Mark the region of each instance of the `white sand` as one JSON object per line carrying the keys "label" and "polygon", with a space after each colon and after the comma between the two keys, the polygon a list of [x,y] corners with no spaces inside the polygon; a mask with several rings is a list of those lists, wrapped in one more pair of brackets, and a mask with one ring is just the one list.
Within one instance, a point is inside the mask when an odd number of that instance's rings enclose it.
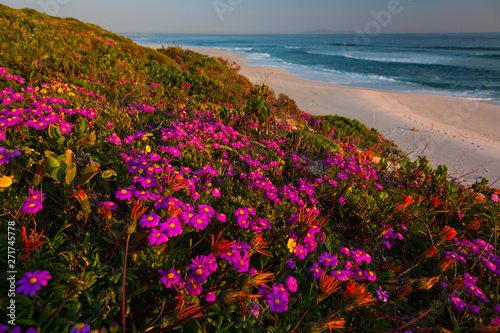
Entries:
{"label": "white sand", "polygon": [[[298,77],[289,73],[285,69],[244,65],[249,61],[232,52],[202,48],[191,49],[205,55],[225,58],[241,66],[240,74],[246,76],[252,83],[259,84],[265,83],[278,94],[282,92],[294,99],[300,109],[314,115],[336,114],[357,120],[371,128],[375,128],[386,138],[395,142],[399,148],[407,152],[413,160],[424,154],[434,167],[444,163],[448,166],[450,177],[459,179],[463,184],[470,184],[486,176],[491,184],[500,178],[500,105],[491,104],[460,99],[413,93],[407,93],[358,88],[320,82]],[[158,49],[159,45],[144,45]]]}

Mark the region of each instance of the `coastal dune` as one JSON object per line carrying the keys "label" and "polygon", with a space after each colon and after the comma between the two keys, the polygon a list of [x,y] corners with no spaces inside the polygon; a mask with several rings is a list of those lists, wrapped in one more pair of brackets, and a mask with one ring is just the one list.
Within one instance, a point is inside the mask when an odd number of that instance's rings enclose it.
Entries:
{"label": "coastal dune", "polygon": [[[443,164],[448,165],[450,178],[456,179],[464,184],[471,184],[486,176],[492,186],[500,177],[500,105],[486,103],[462,99],[413,93],[395,92],[371,89],[366,89],[321,82],[298,77],[280,68],[253,66],[247,64],[250,60],[228,51],[204,48],[189,48],[194,51],[208,56],[224,58],[241,66],[240,73],[248,78],[252,83],[259,84],[265,83],[278,94],[283,93],[294,99],[300,109],[314,115],[339,115],[358,120],[369,128],[375,128],[387,139],[393,141],[414,160],[424,154],[434,167]],[[160,49],[162,45],[142,45]]]}

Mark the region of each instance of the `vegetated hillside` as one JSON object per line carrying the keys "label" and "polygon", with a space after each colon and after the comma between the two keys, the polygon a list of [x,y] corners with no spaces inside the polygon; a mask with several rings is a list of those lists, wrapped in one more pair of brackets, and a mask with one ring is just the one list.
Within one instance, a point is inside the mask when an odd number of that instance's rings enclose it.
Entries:
{"label": "vegetated hillside", "polygon": [[[314,117],[298,110],[294,102],[284,95],[277,96],[264,85],[256,87],[238,74],[235,65],[175,47],[156,51],[135,45],[130,40],[77,20],[51,17],[32,10],[14,10],[0,4],[0,201],[2,209],[0,246],[7,271],[1,278],[16,277],[16,298],[10,284],[1,284],[0,311],[9,324],[44,332],[132,331],[162,332],[175,329],[185,332],[253,332],[392,331],[469,330],[494,331],[498,325],[500,260],[497,253],[498,190],[487,187],[486,179],[470,188],[448,183],[446,166],[433,171],[425,158],[413,163],[396,155],[397,147],[358,122],[338,116]],[[15,302],[15,323],[8,317]]]}

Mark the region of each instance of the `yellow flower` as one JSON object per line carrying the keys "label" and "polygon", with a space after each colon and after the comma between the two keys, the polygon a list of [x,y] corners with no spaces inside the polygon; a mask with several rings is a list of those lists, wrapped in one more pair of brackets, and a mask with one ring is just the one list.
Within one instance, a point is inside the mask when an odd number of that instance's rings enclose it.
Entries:
{"label": "yellow flower", "polygon": [[145,149],[147,153],[150,153],[151,151],[151,147],[148,145],[146,145]]}
{"label": "yellow flower", "polygon": [[297,245],[294,239],[290,238],[288,241],[287,246],[289,250],[290,253],[296,253],[297,251],[296,246],[297,248]]}
{"label": "yellow flower", "polygon": [[5,175],[0,178],[0,187],[5,188],[6,188],[12,185],[12,178]]}

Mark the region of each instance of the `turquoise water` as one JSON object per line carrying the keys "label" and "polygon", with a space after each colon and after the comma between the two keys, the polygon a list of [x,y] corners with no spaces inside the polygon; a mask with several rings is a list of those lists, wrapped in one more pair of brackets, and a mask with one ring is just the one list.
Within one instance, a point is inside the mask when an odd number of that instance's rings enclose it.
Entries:
{"label": "turquoise water", "polygon": [[239,53],[246,58],[251,59],[250,65],[284,68],[295,75],[319,81],[336,83],[345,85],[396,91],[404,91],[458,97],[500,104],[500,33],[486,33],[481,34],[387,34],[374,36],[348,35],[166,35],[159,34],[145,35],[124,35],[140,44],[154,44],[170,46],[203,47],[227,50]]}

